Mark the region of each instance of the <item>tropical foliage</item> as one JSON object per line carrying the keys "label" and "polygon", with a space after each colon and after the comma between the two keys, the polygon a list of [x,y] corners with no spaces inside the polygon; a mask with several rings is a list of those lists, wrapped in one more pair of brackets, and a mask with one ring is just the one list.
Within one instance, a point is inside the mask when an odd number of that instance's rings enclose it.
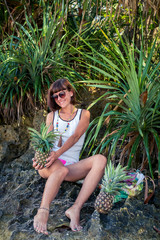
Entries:
{"label": "tropical foliage", "polygon": [[[158,170],[160,175],[160,140],[159,136],[160,132],[160,87],[159,72],[160,62],[155,62],[153,57],[156,44],[156,40],[154,42],[150,52],[145,52],[143,48],[143,40],[140,51],[135,47],[134,43],[130,45],[128,42],[123,40],[118,30],[116,28],[117,35],[121,42],[120,48],[113,39],[108,39],[104,32],[103,33],[107,40],[101,44],[103,49],[99,52],[86,43],[88,47],[90,47],[92,54],[81,53],[84,57],[93,63],[87,64],[89,69],[92,68],[95,73],[95,78],[101,75],[101,81],[97,80],[87,80],[90,86],[105,89],[105,93],[97,100],[95,101],[96,105],[100,99],[105,98],[107,102],[101,115],[94,119],[91,123],[89,129],[89,134],[86,143],[90,145],[90,153],[95,148],[93,153],[100,152],[109,147],[109,158],[113,157],[115,153],[116,147],[121,149],[120,163],[124,163],[125,156],[128,154],[128,167],[131,167],[131,163],[136,156],[137,151],[139,151],[142,159],[142,167],[146,162],[146,158],[149,165],[150,172],[153,178],[152,161],[151,156],[154,150],[158,151]],[[104,123],[106,125],[106,129],[100,143],[96,146],[97,137]]]}
{"label": "tropical foliage", "polygon": [[98,20],[105,19],[105,22],[110,13],[112,20],[117,23],[120,27],[126,27],[126,31],[130,32],[136,24],[136,33],[138,36],[138,27],[140,30],[140,25],[139,18],[141,13],[144,22],[144,26],[145,32],[148,38],[152,38],[156,27],[159,25],[160,18],[159,11],[159,1],[142,0],[134,0],[130,1],[126,0],[110,0],[112,1],[104,0],[99,1],[95,0],[86,1],[88,0],[73,0],[61,1],[57,0],[51,1],[35,0],[37,1],[30,0],[29,2],[25,0],[18,1],[14,0],[5,0],[0,3],[1,7],[1,11],[0,18],[2,28],[1,29],[2,32],[10,32],[14,26],[14,22],[20,22],[22,25],[25,13],[24,8],[25,8],[28,16],[32,15],[35,21],[36,19],[40,24],[41,20],[41,14],[43,10],[44,3],[49,5],[53,12],[62,11],[62,16],[63,22],[69,21],[73,28],[79,28],[79,31],[81,31],[83,24],[87,22],[88,23],[96,16]]}
{"label": "tropical foliage", "polygon": [[31,17],[30,20],[26,14],[26,21],[23,26],[17,22],[17,28],[19,33],[19,37],[12,35],[6,39],[1,47],[1,62],[0,66],[1,86],[0,84],[2,113],[6,117],[4,119],[12,117],[12,119],[17,115],[18,120],[22,114],[27,112],[29,108],[37,106],[45,106],[46,90],[49,86],[51,81],[53,81],[57,76],[61,74],[61,67],[57,69],[56,64],[58,62],[63,62],[63,56],[67,48],[67,44],[64,44],[65,40],[65,35],[60,39],[56,37],[61,30],[61,23],[60,19],[61,15],[52,16],[48,9],[44,7],[43,18],[43,26],[39,29],[37,25]]}

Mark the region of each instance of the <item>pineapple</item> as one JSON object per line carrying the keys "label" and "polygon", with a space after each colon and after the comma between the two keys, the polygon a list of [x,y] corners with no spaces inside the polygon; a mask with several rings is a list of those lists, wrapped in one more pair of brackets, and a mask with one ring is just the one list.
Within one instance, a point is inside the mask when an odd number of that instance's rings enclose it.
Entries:
{"label": "pineapple", "polygon": [[129,176],[127,176],[125,171],[126,167],[122,167],[119,163],[118,165],[115,169],[114,166],[110,161],[105,170],[105,173],[103,178],[100,192],[96,199],[94,206],[96,210],[100,213],[102,213],[107,214],[112,207],[114,202],[114,198],[116,195],[120,195],[120,191],[122,191],[127,185],[127,183],[123,182],[131,177]]}
{"label": "pineapple", "polygon": [[48,157],[52,147],[58,135],[57,132],[51,131],[48,134],[47,132],[49,128],[49,127],[46,126],[45,123],[42,123],[40,127],[40,132],[39,132],[33,128],[28,128],[30,134],[31,140],[31,145],[35,151],[35,154],[36,162],[40,165],[44,167],[46,162],[46,158]]}

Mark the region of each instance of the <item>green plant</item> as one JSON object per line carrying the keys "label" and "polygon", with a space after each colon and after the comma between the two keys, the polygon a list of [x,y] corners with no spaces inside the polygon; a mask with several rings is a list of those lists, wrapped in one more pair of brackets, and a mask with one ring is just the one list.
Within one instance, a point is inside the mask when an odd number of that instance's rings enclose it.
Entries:
{"label": "green plant", "polygon": [[44,97],[45,90],[50,84],[50,80],[52,80],[52,75],[51,77],[49,71],[52,66],[51,66],[49,61],[54,55],[52,50],[51,43],[55,37],[55,36],[60,25],[58,18],[56,20],[52,17],[50,21],[47,11],[44,11],[43,18],[43,24],[42,29],[38,29],[37,25],[32,18],[32,26],[26,14],[26,26],[18,24],[20,33],[20,40],[19,38],[20,50],[18,54],[17,51],[15,56],[8,59],[8,61],[15,62],[22,65],[26,72],[26,76],[31,82],[34,90],[34,94],[35,100],[42,101]]}
{"label": "green plant", "polygon": [[[32,103],[30,100],[30,96],[26,95],[26,91],[30,84],[28,80],[28,82],[23,81],[25,74],[20,65],[19,65],[15,62],[6,62],[6,58],[7,59],[13,56],[14,56],[14,52],[18,51],[18,46],[19,44],[16,37],[15,38],[16,41],[14,43],[14,37],[12,36],[6,39],[0,47],[1,51],[0,52],[0,91],[1,113],[6,122],[10,119],[15,120],[15,119],[19,119],[20,115],[24,113],[24,107],[21,106],[25,105],[26,109],[28,111],[31,106],[33,107]],[[24,98],[25,95],[25,99]],[[25,100],[25,104],[24,103]]]}
{"label": "green plant", "polygon": [[62,74],[62,65],[57,67],[57,63],[63,63],[63,57],[68,50],[66,43],[65,45],[66,34],[61,35],[61,20],[60,22],[61,12],[55,12],[52,16],[52,12],[48,5],[43,5],[43,24],[41,28],[38,28],[38,26],[35,22],[32,17],[30,19],[26,14],[26,21],[24,25],[17,23],[17,27],[20,35],[19,37],[12,35],[2,43],[1,49],[2,49],[1,55],[0,68],[1,79],[0,84],[1,95],[0,93],[1,107],[1,111],[6,121],[6,114],[8,119],[8,120],[20,119],[21,115],[28,113],[28,109],[31,107],[46,107],[46,92],[50,85],[50,83]]}
{"label": "green plant", "polygon": [[[86,64],[90,70],[91,69],[95,77],[100,77],[104,80],[90,80],[86,81],[89,86],[100,88],[106,91],[100,98],[95,100],[91,107],[101,99],[105,97],[107,103],[101,115],[92,121],[89,127],[88,135],[84,149],[89,143],[90,151],[94,154],[98,151],[102,152],[109,147],[109,152],[108,157],[109,159],[115,155],[116,148],[121,148],[121,154],[120,161],[122,164],[126,153],[128,156],[128,168],[131,166],[133,159],[136,160],[136,154],[139,149],[141,152],[141,163],[144,167],[144,163],[147,159],[151,176],[153,177],[152,160],[152,154],[154,151],[158,151],[158,172],[160,176],[160,129],[159,131],[160,125],[160,93],[159,70],[160,62],[153,61],[154,57],[154,52],[156,44],[156,39],[154,42],[150,52],[143,52],[143,40],[139,51],[133,44],[130,44],[126,41],[122,39],[121,35],[116,27],[117,35],[121,43],[120,48],[113,39],[108,39],[104,32],[103,33],[107,41],[102,43],[103,50],[97,51],[87,43],[86,44],[91,50],[91,54],[80,53],[92,63],[87,64],[87,59]],[[105,125],[106,129],[100,142],[97,146],[95,144],[99,133],[103,125]],[[94,152],[92,151],[94,146]]]}

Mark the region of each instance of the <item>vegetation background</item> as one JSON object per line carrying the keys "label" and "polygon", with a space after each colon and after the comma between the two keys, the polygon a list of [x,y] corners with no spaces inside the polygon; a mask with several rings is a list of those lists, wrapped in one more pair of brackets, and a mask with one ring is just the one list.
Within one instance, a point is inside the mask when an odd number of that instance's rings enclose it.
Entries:
{"label": "vegetation background", "polygon": [[46,94],[51,82],[61,77],[67,77],[77,92],[79,100],[83,99],[80,94],[82,89],[90,96],[90,100],[87,104],[87,109],[99,109],[94,114],[89,128],[84,149],[87,154],[94,154],[98,152],[106,154],[108,158],[115,162],[141,169],[148,168],[152,177],[160,176],[160,50],[159,46],[160,38],[159,32],[160,16],[160,0],[65,0],[56,0],[52,1],[46,0],[27,1],[23,0],[1,0],[0,5],[0,114],[1,124],[10,124],[16,121],[20,125],[27,116],[32,117],[35,111],[39,109],[47,109]]}

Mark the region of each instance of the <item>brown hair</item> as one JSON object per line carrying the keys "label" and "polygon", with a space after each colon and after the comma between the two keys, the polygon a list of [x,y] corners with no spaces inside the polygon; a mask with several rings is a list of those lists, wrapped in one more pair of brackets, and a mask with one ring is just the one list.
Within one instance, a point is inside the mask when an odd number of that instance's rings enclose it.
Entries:
{"label": "brown hair", "polygon": [[53,97],[53,94],[60,91],[65,90],[71,91],[73,92],[73,96],[71,98],[71,104],[75,105],[76,102],[75,91],[71,84],[70,83],[67,79],[59,79],[57,80],[53,83],[51,85],[48,91],[48,95],[47,100],[48,105],[51,111],[54,111],[60,109],[60,107],[56,102]]}

